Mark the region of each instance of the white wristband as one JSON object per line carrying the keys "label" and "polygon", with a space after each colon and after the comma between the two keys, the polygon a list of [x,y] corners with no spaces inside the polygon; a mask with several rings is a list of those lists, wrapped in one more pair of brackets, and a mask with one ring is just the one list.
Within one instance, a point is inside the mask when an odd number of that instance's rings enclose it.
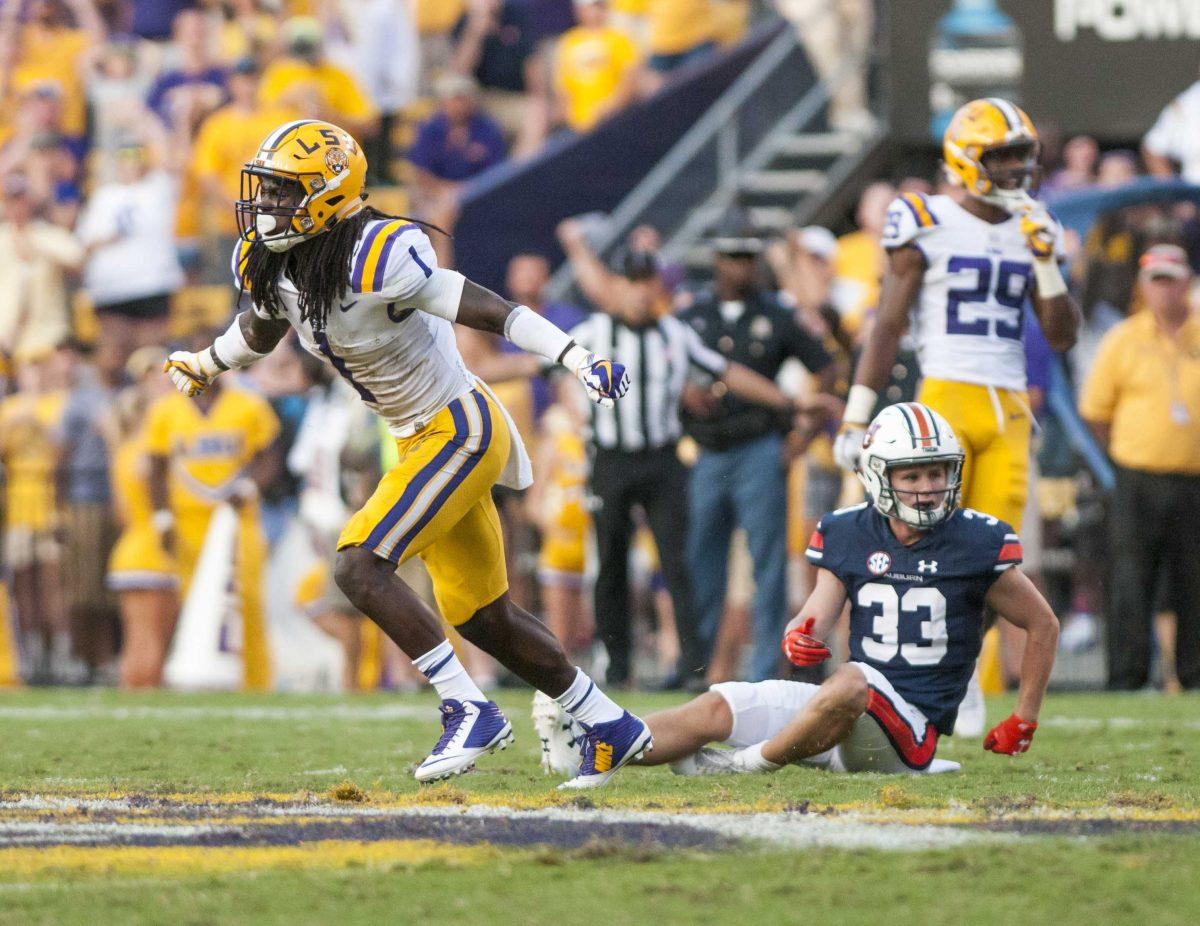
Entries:
{"label": "white wristband", "polygon": [[175,523],[175,517],[172,511],[165,509],[159,509],[154,511],[151,517],[151,521],[152,525],[156,531],[161,534],[172,528]]}
{"label": "white wristband", "polygon": [[1034,260],[1034,274],[1037,286],[1037,295],[1043,299],[1050,299],[1067,294],[1068,288],[1055,258]]}
{"label": "white wristband", "polygon": [[564,354],[574,343],[571,337],[552,323],[525,306],[519,305],[511,311],[505,322],[505,335],[508,340],[523,350],[540,356],[554,363],[565,362]]}
{"label": "white wristband", "polygon": [[209,353],[220,370],[245,367],[263,358],[266,354],[256,352],[249,346],[241,329],[240,320],[236,317],[229,328],[214,341]]}
{"label": "white wristband", "polygon": [[849,390],[843,419],[845,423],[864,425],[869,422],[878,397],[876,391],[862,384],[854,384]]}

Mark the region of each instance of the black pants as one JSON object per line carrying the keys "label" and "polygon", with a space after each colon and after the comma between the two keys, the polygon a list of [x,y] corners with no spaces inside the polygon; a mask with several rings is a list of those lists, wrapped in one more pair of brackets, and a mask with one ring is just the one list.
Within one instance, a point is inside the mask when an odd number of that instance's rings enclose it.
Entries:
{"label": "black pants", "polygon": [[597,450],[594,455],[590,487],[597,506],[593,514],[597,542],[599,566],[594,592],[594,606],[597,630],[610,655],[607,683],[621,683],[629,679],[631,640],[628,565],[629,550],[634,527],[631,512],[635,505],[642,506],[658,549],[662,573],[673,604],[681,648],[681,671],[699,669],[700,649],[692,603],[691,584],[685,561],[687,507],[686,502],[687,471],[677,458],[673,447],[637,452]]}
{"label": "black pants", "polygon": [[1159,575],[1165,569],[1178,610],[1177,675],[1185,688],[1200,688],[1200,476],[1162,474],[1119,468],[1110,519],[1112,569],[1109,583],[1107,625],[1108,688],[1130,690],[1143,687],[1149,679],[1153,612]]}

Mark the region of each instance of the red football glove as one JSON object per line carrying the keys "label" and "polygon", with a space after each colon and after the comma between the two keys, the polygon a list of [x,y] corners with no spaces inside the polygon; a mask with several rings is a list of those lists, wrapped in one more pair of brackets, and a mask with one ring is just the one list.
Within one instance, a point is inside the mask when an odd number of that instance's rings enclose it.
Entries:
{"label": "red football glove", "polygon": [[992,729],[987,735],[983,744],[983,749],[1006,755],[1016,755],[1027,751],[1037,728],[1037,721],[1025,721],[1013,714]]}
{"label": "red football glove", "polygon": [[811,666],[816,665],[831,657],[831,652],[825,644],[810,635],[815,623],[815,617],[809,617],[798,627],[794,628],[786,633],[782,643],[783,650],[789,661],[796,666]]}

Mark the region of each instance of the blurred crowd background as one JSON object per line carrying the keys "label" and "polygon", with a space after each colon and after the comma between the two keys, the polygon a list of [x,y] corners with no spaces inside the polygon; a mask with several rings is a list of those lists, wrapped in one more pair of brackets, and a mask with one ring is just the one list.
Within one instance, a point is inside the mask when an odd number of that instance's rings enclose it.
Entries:
{"label": "blurred crowd background", "polygon": [[[218,642],[243,656],[243,685],[361,689],[417,686],[420,674],[337,594],[328,575],[333,535],[386,469],[391,442],[344,384],[287,339],[271,356],[194,408],[173,393],[159,369],[171,346],[205,342],[237,309],[229,274],[240,167],[273,128],[298,116],[328,119],[355,133],[369,155],[372,205],[454,230],[464,183],[530,157],[564,134],[586,134],[624,108],[656,95],[685,68],[736,43],[753,21],[782,13],[803,21],[805,3],[696,0],[5,0],[0,7],[0,459],[4,477],[0,682],[156,686],[217,508],[234,508],[238,566],[215,595],[220,608],[240,614],[241,631]],[[627,634],[618,685],[691,685],[681,671],[679,615],[641,509],[634,505],[626,628],[598,633],[590,602],[596,562],[589,483],[589,417],[578,397],[488,336],[463,330],[460,343],[468,363],[502,397],[535,454],[536,486],[501,498],[513,598],[544,617],[574,655],[597,673],[612,665],[603,634]],[[921,172],[877,178],[833,227],[792,228],[739,251],[804,332],[833,359],[841,391],[871,323],[885,260],[879,243],[888,204],[898,192],[944,192],[932,157]],[[1084,655],[1100,641],[1109,550],[1104,488],[1055,418],[1040,433],[1025,529],[1027,563],[1064,621],[1063,651]],[[1155,243],[1178,243],[1194,261],[1200,250],[1195,206],[1170,203],[1115,209],[1068,242],[1071,286],[1084,311],[1083,333],[1062,368],[1029,325],[1030,406],[1042,419],[1054,369],[1064,369],[1072,398],[1083,390],[1105,333],[1143,308],[1138,258]],[[1104,150],[1088,136],[1063,137],[1044,125],[1045,194],[1126,187],[1142,175],[1194,170],[1200,154],[1166,113],[1141,150]],[[862,496],[832,463],[828,430],[781,443],[788,483],[786,611],[801,603],[812,579],[802,551],[819,514]],[[705,681],[746,676],[751,659],[756,568],[744,541],[736,541]],[[658,315],[688,310],[708,284],[659,257],[659,230],[644,224],[631,233],[609,275],[654,284],[649,308]],[[546,295],[556,254],[513,253],[503,294],[570,328],[605,308],[582,296],[573,304]],[[852,65],[870,37],[871,2],[843,1],[832,61],[827,40],[809,45],[818,68]],[[1172,584],[1161,582],[1155,684],[1175,689]],[[872,123],[860,84],[835,101],[834,124],[857,129]],[[560,227],[562,249],[582,268],[593,260],[585,222]],[[918,374],[910,352],[898,362],[888,401],[912,397]],[[812,395],[812,375],[793,358],[776,377],[786,392]],[[151,499],[166,484],[176,517],[173,527],[154,526]],[[700,417],[716,386],[693,383],[680,400]],[[304,678],[290,669],[323,647],[337,658]],[[497,666],[471,653],[473,675],[485,685],[505,682]],[[432,232],[442,265],[454,266],[453,239]],[[688,466],[698,451],[686,434],[671,451]],[[1010,682],[1018,667],[1012,655],[1001,666]]]}

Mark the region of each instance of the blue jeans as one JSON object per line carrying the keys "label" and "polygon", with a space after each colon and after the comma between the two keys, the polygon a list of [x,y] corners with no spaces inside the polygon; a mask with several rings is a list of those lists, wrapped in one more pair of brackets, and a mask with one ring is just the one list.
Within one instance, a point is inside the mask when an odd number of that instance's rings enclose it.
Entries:
{"label": "blue jeans", "polygon": [[752,609],[753,649],[750,681],[777,677],[780,658],[780,641],[787,619],[786,568],[786,536],[787,514],[786,476],[781,459],[781,437],[774,433],[722,452],[703,450],[690,476],[688,553],[699,632],[707,653],[711,651],[724,608],[731,536],[736,525],[746,529],[756,588]]}

